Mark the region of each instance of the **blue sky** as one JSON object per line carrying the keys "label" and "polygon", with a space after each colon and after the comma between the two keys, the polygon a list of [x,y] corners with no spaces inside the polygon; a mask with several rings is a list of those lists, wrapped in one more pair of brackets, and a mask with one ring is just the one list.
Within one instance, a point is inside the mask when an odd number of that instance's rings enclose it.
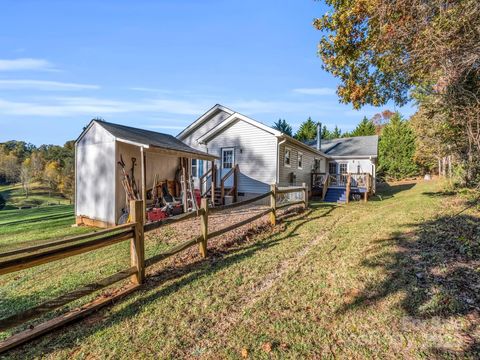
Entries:
{"label": "blue sky", "polygon": [[[223,1],[219,0],[93,1],[33,1],[3,0],[0,15],[0,142],[13,139],[28,141],[38,145],[43,143],[62,144],[67,140],[76,138],[91,118],[100,117],[108,121],[176,134],[217,102],[269,125],[283,117],[295,127],[309,116],[332,128],[336,125],[345,130],[351,130],[365,114],[369,117],[383,109],[394,109],[393,105],[379,108],[366,107],[356,112],[350,105],[339,104],[335,91],[337,80],[323,70],[316,49],[321,34],[311,26],[312,20],[327,10],[322,2],[310,0]],[[408,107],[399,110],[407,117],[415,110]]]}

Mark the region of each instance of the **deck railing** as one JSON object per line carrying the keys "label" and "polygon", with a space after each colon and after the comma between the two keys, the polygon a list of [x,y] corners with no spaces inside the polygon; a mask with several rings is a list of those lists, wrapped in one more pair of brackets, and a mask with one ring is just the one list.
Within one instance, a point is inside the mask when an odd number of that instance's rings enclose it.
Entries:
{"label": "deck railing", "polygon": [[343,187],[346,189],[347,197],[347,203],[348,203],[350,194],[353,189],[365,189],[360,192],[367,194],[365,196],[372,195],[374,191],[373,176],[369,173],[358,173],[336,174],[314,173],[311,174],[312,191],[314,189],[321,190],[322,199],[324,201],[328,187]]}
{"label": "deck railing", "polygon": [[347,184],[348,174],[331,174],[329,175],[330,181],[330,186],[333,186],[346,187]]}
{"label": "deck railing", "polygon": [[368,186],[368,178],[370,174],[366,173],[361,173],[363,174],[351,174],[352,183],[352,187],[358,187],[367,188]]}

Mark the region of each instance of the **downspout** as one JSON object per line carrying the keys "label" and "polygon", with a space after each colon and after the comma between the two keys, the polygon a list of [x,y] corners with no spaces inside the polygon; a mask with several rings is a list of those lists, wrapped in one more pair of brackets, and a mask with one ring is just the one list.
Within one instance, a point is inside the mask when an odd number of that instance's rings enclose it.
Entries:
{"label": "downspout", "polygon": [[[285,137],[284,139],[277,143],[277,165],[276,178],[276,182],[277,186],[279,184],[280,176],[280,146],[286,142],[287,140]],[[278,137],[277,140],[278,142]]]}

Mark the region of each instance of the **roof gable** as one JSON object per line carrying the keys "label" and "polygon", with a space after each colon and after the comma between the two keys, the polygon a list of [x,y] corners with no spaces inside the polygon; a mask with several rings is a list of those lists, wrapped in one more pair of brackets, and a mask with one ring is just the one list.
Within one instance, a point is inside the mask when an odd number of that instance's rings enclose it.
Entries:
{"label": "roof gable", "polygon": [[275,136],[281,136],[282,133],[255,120],[238,113],[234,113],[231,115],[221,123],[200,137],[198,140],[201,143],[205,143],[222,132],[235,122],[239,121],[243,121]]}
{"label": "roof gable", "polygon": [[177,138],[181,140],[185,139],[189,135],[206,122],[216,113],[220,111],[226,112],[227,114],[231,115],[235,112],[221,104],[216,104],[187,127],[177,135]]}

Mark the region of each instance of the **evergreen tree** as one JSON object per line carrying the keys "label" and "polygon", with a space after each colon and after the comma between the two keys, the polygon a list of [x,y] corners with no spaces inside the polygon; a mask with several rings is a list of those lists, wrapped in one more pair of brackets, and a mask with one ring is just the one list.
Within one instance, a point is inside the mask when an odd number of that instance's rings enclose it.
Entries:
{"label": "evergreen tree", "polygon": [[372,121],[367,118],[368,117],[364,117],[362,120],[353,131],[351,134],[352,137],[359,136],[364,136],[375,135],[376,133],[376,128]]}
{"label": "evergreen tree", "polygon": [[295,138],[300,141],[305,141],[312,140],[316,139],[317,135],[317,124],[309,117],[306,121],[301,124],[299,129],[295,135]]}
{"label": "evergreen tree", "polygon": [[418,167],[414,160],[415,152],[415,135],[409,121],[403,120],[400,114],[396,113],[391,119],[389,124],[384,127],[379,144],[379,164],[378,173],[385,178],[396,179],[400,179],[412,176],[418,173]]}
{"label": "evergreen tree", "polygon": [[331,138],[333,139],[337,139],[341,137],[341,131],[336,124],[335,127],[332,133],[331,134]]}
{"label": "evergreen tree", "polygon": [[332,135],[330,131],[329,131],[325,125],[322,128],[321,134],[321,138],[327,140],[328,140],[332,139]]}
{"label": "evergreen tree", "polygon": [[293,130],[291,125],[284,119],[279,119],[278,121],[274,123],[273,128],[287,135],[292,136],[293,136]]}

